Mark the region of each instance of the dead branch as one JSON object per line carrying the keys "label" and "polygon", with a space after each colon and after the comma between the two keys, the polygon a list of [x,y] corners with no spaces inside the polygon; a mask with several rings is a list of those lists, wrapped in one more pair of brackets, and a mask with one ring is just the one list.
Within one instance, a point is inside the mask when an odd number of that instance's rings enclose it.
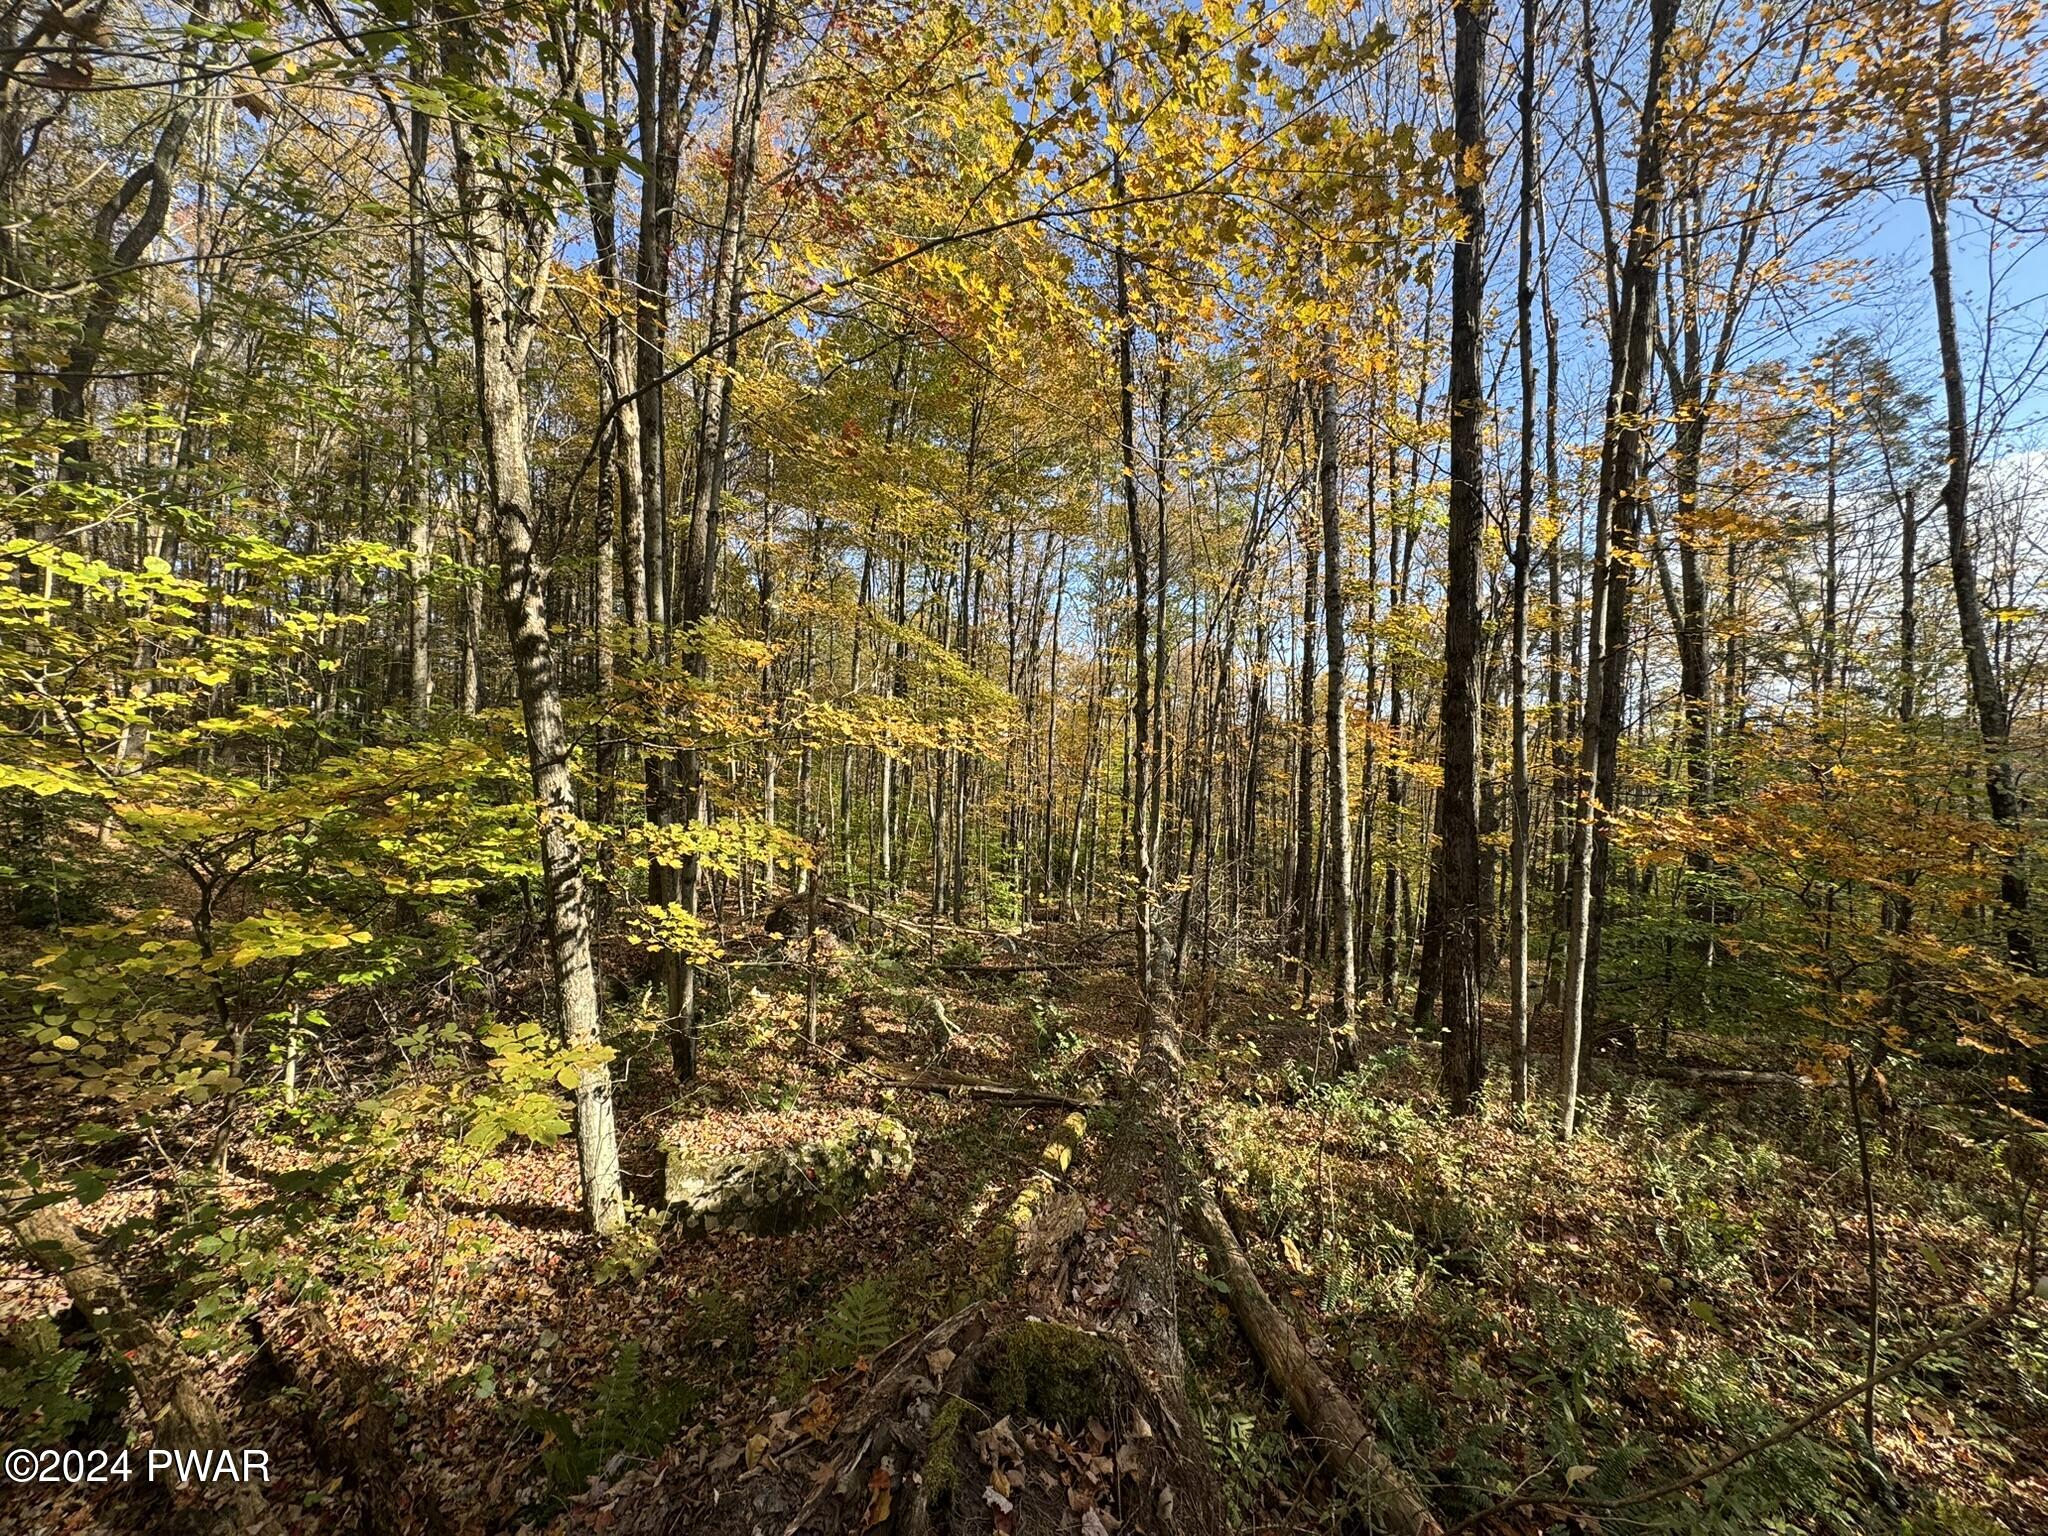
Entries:
{"label": "dead branch", "polygon": [[1087,1110],[1099,1107],[1099,1101],[1080,1099],[1044,1090],[1009,1085],[982,1080],[929,1075],[905,1076],[877,1073],[883,1083],[890,1087],[932,1093],[983,1099],[1024,1107],[1050,1107],[1074,1110]]}

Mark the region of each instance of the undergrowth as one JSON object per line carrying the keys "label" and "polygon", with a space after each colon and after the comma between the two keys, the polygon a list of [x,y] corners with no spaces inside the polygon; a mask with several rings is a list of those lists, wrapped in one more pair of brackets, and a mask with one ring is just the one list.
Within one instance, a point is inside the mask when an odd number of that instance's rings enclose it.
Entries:
{"label": "undergrowth", "polygon": [[[1207,1067],[1252,1089],[1217,1097],[1209,1128],[1223,1180],[1248,1216],[1256,1263],[1300,1306],[1392,1454],[1421,1478],[1451,1521],[1532,1484],[1589,1500],[1622,1498],[1686,1479],[1725,1452],[1765,1440],[1860,1372],[1866,1329],[1864,1232],[1853,1128],[1827,1095],[1754,1110],[1740,1099],[1704,1099],[1670,1084],[1626,1080],[1589,1098],[1582,1133],[1567,1145],[1547,1127],[1517,1129],[1504,1102],[1478,1123],[1450,1121],[1414,1082],[1410,1052],[1392,1049],[1340,1081],[1264,1081],[1255,1051],[1226,1042]],[[1876,1445],[1864,1440],[1855,1407],[1676,1492],[1627,1509],[1628,1528],[1676,1533],[1915,1533],[1919,1536],[2021,1536],[2025,1498],[2010,1491],[2028,1456],[2012,1427],[2048,1419],[2041,1331],[2016,1323],[1994,1349],[1975,1344],[1932,1358],[1877,1395]],[[1885,1354],[1954,1325],[2002,1288],[2013,1189],[1990,1156],[1932,1123],[1872,1127],[1873,1192],[1883,1237],[1879,1324]],[[1206,1422],[1237,1515],[1259,1506],[1286,1473],[1265,1463],[1259,1429],[1240,1396]],[[1206,1338],[1207,1319],[1194,1334],[1213,1362],[1229,1343]],[[1949,1481],[1959,1463],[1981,1469],[1970,1482]]]}

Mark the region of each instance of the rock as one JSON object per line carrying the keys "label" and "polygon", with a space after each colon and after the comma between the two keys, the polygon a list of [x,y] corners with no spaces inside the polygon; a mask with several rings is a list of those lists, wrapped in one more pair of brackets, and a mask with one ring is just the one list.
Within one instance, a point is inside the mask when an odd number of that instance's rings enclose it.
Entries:
{"label": "rock", "polygon": [[889,1182],[907,1176],[914,1162],[910,1133],[898,1122],[880,1115],[858,1114],[848,1117],[826,1139],[748,1152],[709,1153],[671,1143],[666,1151],[666,1201],[681,1226],[703,1232],[734,1230],[756,1235],[778,1235],[825,1223]]}

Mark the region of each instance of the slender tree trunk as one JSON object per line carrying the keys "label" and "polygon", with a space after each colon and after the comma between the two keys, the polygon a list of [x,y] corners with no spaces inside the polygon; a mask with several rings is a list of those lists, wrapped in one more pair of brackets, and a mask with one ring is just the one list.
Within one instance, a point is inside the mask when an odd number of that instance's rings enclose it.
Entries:
{"label": "slender tree trunk", "polygon": [[427,461],[426,320],[426,236],[423,182],[429,145],[429,118],[415,106],[408,121],[408,255],[406,293],[407,458],[409,590],[407,641],[409,710],[415,723],[424,723],[430,710],[432,693],[431,636],[431,572],[433,519],[430,469]]}
{"label": "slender tree trunk", "polygon": [[1649,358],[1662,187],[1662,113],[1667,45],[1676,20],[1676,0],[1652,0],[1632,227],[1620,283],[1611,360],[1611,382],[1602,447],[1591,614],[1588,627],[1577,810],[1567,911],[1569,930],[1563,998],[1563,1129],[1568,1137],[1576,1125],[1580,1069],[1595,939],[1600,845],[1605,842],[1607,810],[1600,797],[1603,764],[1613,762],[1622,692],[1627,609],[1643,430],[1642,403]]}
{"label": "slender tree trunk", "polygon": [[[1484,100],[1485,0],[1455,0],[1453,111],[1459,154],[1456,187],[1461,229],[1454,248],[1450,353],[1451,441],[1444,678],[1441,717],[1443,779],[1439,862],[1440,984],[1443,1012],[1442,1087],[1454,1114],[1474,1111],[1484,1074],[1481,973],[1483,906],[1479,827],[1480,631],[1479,557],[1484,531],[1481,423],[1486,409],[1480,363],[1484,301],[1485,171]],[[1526,532],[1516,558],[1526,563]],[[1522,635],[1517,634],[1517,673]]]}
{"label": "slender tree trunk", "polygon": [[[1132,619],[1134,652],[1130,782],[1128,789],[1136,890],[1139,981],[1149,997],[1154,989],[1155,897],[1149,811],[1154,700],[1151,655],[1151,563],[1139,491],[1135,415],[1135,324],[1131,310],[1129,256],[1120,240],[1113,257],[1114,296],[1118,323],[1117,346],[1119,422],[1119,455],[1128,549],[1133,581]],[[1115,165],[1113,198],[1123,197],[1121,161]]]}
{"label": "slender tree trunk", "polygon": [[1518,450],[1518,503],[1514,549],[1510,653],[1511,763],[1511,813],[1509,935],[1512,1100],[1518,1111],[1528,1098],[1528,934],[1531,795],[1529,781],[1527,701],[1528,606],[1535,485],[1536,381],[1533,327],[1533,225],[1538,167],[1536,106],[1537,24],[1535,0],[1522,0],[1522,51],[1519,87],[1521,144],[1517,285],[1517,344],[1520,363],[1521,414]]}
{"label": "slender tree trunk", "polygon": [[1672,470],[1678,513],[1672,536],[1678,547],[1680,574],[1680,619],[1677,638],[1680,668],[1680,695],[1684,735],[1683,757],[1688,781],[1688,802],[1696,812],[1705,808],[1712,795],[1711,718],[1709,695],[1711,669],[1707,617],[1707,588],[1696,524],[1705,423],[1704,406],[1690,389],[1678,406],[1679,420],[1674,439]]}
{"label": "slender tree trunk", "polygon": [[[709,298],[712,331],[705,343],[714,368],[703,389],[704,410],[699,416],[687,542],[671,611],[680,606],[680,620],[687,628],[685,663],[693,679],[708,681],[710,664],[699,633],[714,614],[718,568],[723,545],[721,523],[725,468],[731,450],[733,377],[738,363],[738,328],[743,299],[743,249],[755,167],[759,126],[765,106],[768,66],[779,18],[774,0],[762,0],[756,15],[732,126],[730,170]],[[674,1070],[685,1082],[696,1074],[698,1039],[698,969],[688,957],[670,956],[666,967],[667,1027]],[[676,799],[684,817],[696,821],[708,820],[701,755],[692,747],[680,753]],[[700,915],[701,857],[691,852],[682,859],[677,896],[690,918]]]}
{"label": "slender tree trunk", "polygon": [[[1971,700],[1984,755],[1987,798],[1993,820],[2016,838],[2024,812],[2009,744],[2010,716],[1987,633],[1977,574],[1968,504],[1973,448],[1951,270],[1946,166],[1926,159],[1920,165],[1920,181],[1932,248],[1931,279],[1941,361],[1945,412],[1947,467],[1940,497],[1947,533],[1948,557]],[[2015,967],[2032,973],[2037,963],[2028,916],[2029,892],[2020,847],[2007,855],[2001,877],[2001,900],[2006,910],[2008,958]]]}
{"label": "slender tree trunk", "polygon": [[1343,585],[1343,534],[1339,488],[1339,431],[1334,352],[1325,353],[1324,376],[1318,384],[1317,431],[1317,471],[1324,581],[1323,598],[1327,669],[1325,715],[1327,793],[1326,830],[1329,841],[1330,934],[1333,942],[1331,1029],[1339,1065],[1355,1064],[1357,1054],[1356,973],[1348,739],[1346,601]]}
{"label": "slender tree trunk", "polygon": [[[92,275],[84,285],[84,302],[76,332],[50,386],[52,416],[70,432],[59,449],[59,478],[84,479],[91,461],[91,437],[87,431],[92,391],[110,329],[139,277],[144,257],[164,229],[174,203],[174,179],[202,103],[212,86],[208,72],[202,69],[203,29],[212,14],[209,0],[192,4],[175,74],[179,82],[162,119],[149,158],[134,168],[96,211],[92,224]],[[115,234],[123,218],[129,221],[125,230]]]}
{"label": "slender tree trunk", "polygon": [[[1909,485],[1904,492],[1901,507],[1899,657],[1899,674],[1896,716],[1903,732],[1910,732],[1917,709],[1917,643],[1918,513],[1914,491]],[[1888,987],[1889,1005],[1893,1023],[1910,1035],[1915,1014],[1911,966],[1901,957],[1891,965]],[[1911,931],[1914,919],[1914,900],[1909,888],[1892,891],[1885,898],[1886,928],[1901,938]],[[1879,1062],[1884,1043],[1881,1037],[1873,1050],[1873,1068]]]}
{"label": "slender tree trunk", "polygon": [[[539,812],[539,839],[552,965],[566,1044],[580,1052],[594,1052],[602,1044],[592,916],[584,879],[583,852],[576,834],[578,805],[546,606],[545,574],[537,559],[523,367],[539,295],[525,289],[514,272],[514,223],[501,204],[514,195],[503,186],[501,165],[481,166],[466,129],[454,130],[457,187],[464,213],[479,404],[499,560],[500,600],[524,719],[531,776]],[[625,1221],[609,1066],[588,1056],[578,1064],[575,1117],[584,1203],[593,1231],[608,1235]],[[534,263],[544,273],[545,254]]]}
{"label": "slender tree trunk", "polygon": [[1294,832],[1290,887],[1284,915],[1288,954],[1298,963],[1298,978],[1303,998],[1309,994],[1309,917],[1314,857],[1314,798],[1316,646],[1319,604],[1319,552],[1304,528],[1301,549],[1303,569],[1296,715],[1299,731],[1295,770]]}

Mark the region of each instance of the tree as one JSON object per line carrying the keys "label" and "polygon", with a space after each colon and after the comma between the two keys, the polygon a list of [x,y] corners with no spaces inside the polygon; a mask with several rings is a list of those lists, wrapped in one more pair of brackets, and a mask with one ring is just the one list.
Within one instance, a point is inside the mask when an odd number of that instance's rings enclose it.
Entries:
{"label": "tree", "polygon": [[[1870,138],[1851,184],[1893,185],[1898,167],[1922,208],[1929,238],[1929,291],[1941,366],[1946,466],[1939,497],[1947,538],[1947,560],[1968,676],[1970,700],[1983,748],[1986,797],[1993,820],[2016,837],[2024,809],[2010,752],[2011,713],[1986,625],[1970,504],[1973,467],[1982,448],[1973,421],[1953,270],[1953,216],[1956,205],[1987,186],[1995,198],[2016,164],[2039,164],[2048,153],[2048,98],[2039,82],[2044,46],[2031,9],[1939,0],[1929,5],[1891,6],[1857,14],[1850,37],[1857,64],[1849,99],[1860,105],[1852,120]],[[2016,846],[2007,856],[2000,895],[2008,916],[2007,951],[2013,964],[2032,971],[2036,960],[2023,855]]]}
{"label": "tree", "polygon": [[1655,261],[1663,194],[1665,65],[1676,16],[1676,0],[1653,0],[1637,147],[1636,183],[1626,258],[1621,268],[1610,345],[1609,383],[1602,434],[1581,738],[1567,910],[1569,926],[1563,996],[1563,1128],[1568,1137],[1575,1126],[1588,991],[1595,974],[1601,863],[1611,808],[1613,767],[1619,740],[1635,538],[1638,529],[1644,398],[1655,306]]}
{"label": "tree", "polygon": [[[1344,543],[1339,492],[1339,452],[1336,378],[1328,372],[1316,385],[1317,492],[1320,520],[1327,675],[1325,713],[1327,804],[1325,823],[1329,833],[1328,880],[1330,895],[1329,927],[1334,947],[1332,987],[1332,1031],[1340,1063],[1357,1059],[1355,930],[1347,686],[1347,612],[1341,568]],[[1325,369],[1334,369],[1334,358],[1326,358]]]}
{"label": "tree", "polygon": [[1457,151],[1454,172],[1460,221],[1452,278],[1450,501],[1442,711],[1441,896],[1437,904],[1442,926],[1443,1088],[1454,1113],[1472,1112],[1484,1078],[1480,961],[1484,915],[1479,852],[1480,614],[1479,564],[1484,525],[1481,432],[1486,403],[1481,384],[1486,157],[1483,94],[1486,13],[1475,0],[1461,0],[1454,9],[1455,59],[1452,84]]}
{"label": "tree", "polygon": [[[588,891],[561,687],[547,611],[546,575],[537,554],[525,368],[548,281],[552,211],[507,150],[499,103],[486,96],[486,109],[450,122],[456,188],[463,214],[463,257],[469,284],[477,395],[498,550],[499,604],[512,655],[537,809],[551,961],[565,1040],[576,1049],[597,1046],[602,1032],[594,940],[595,917]],[[573,1073],[578,1149],[586,1217],[600,1236],[620,1230],[625,1220],[609,1066],[594,1059]],[[511,61],[511,47],[469,16],[448,20],[450,61],[458,77],[479,84]],[[560,61],[564,75],[574,78],[574,53]]]}

